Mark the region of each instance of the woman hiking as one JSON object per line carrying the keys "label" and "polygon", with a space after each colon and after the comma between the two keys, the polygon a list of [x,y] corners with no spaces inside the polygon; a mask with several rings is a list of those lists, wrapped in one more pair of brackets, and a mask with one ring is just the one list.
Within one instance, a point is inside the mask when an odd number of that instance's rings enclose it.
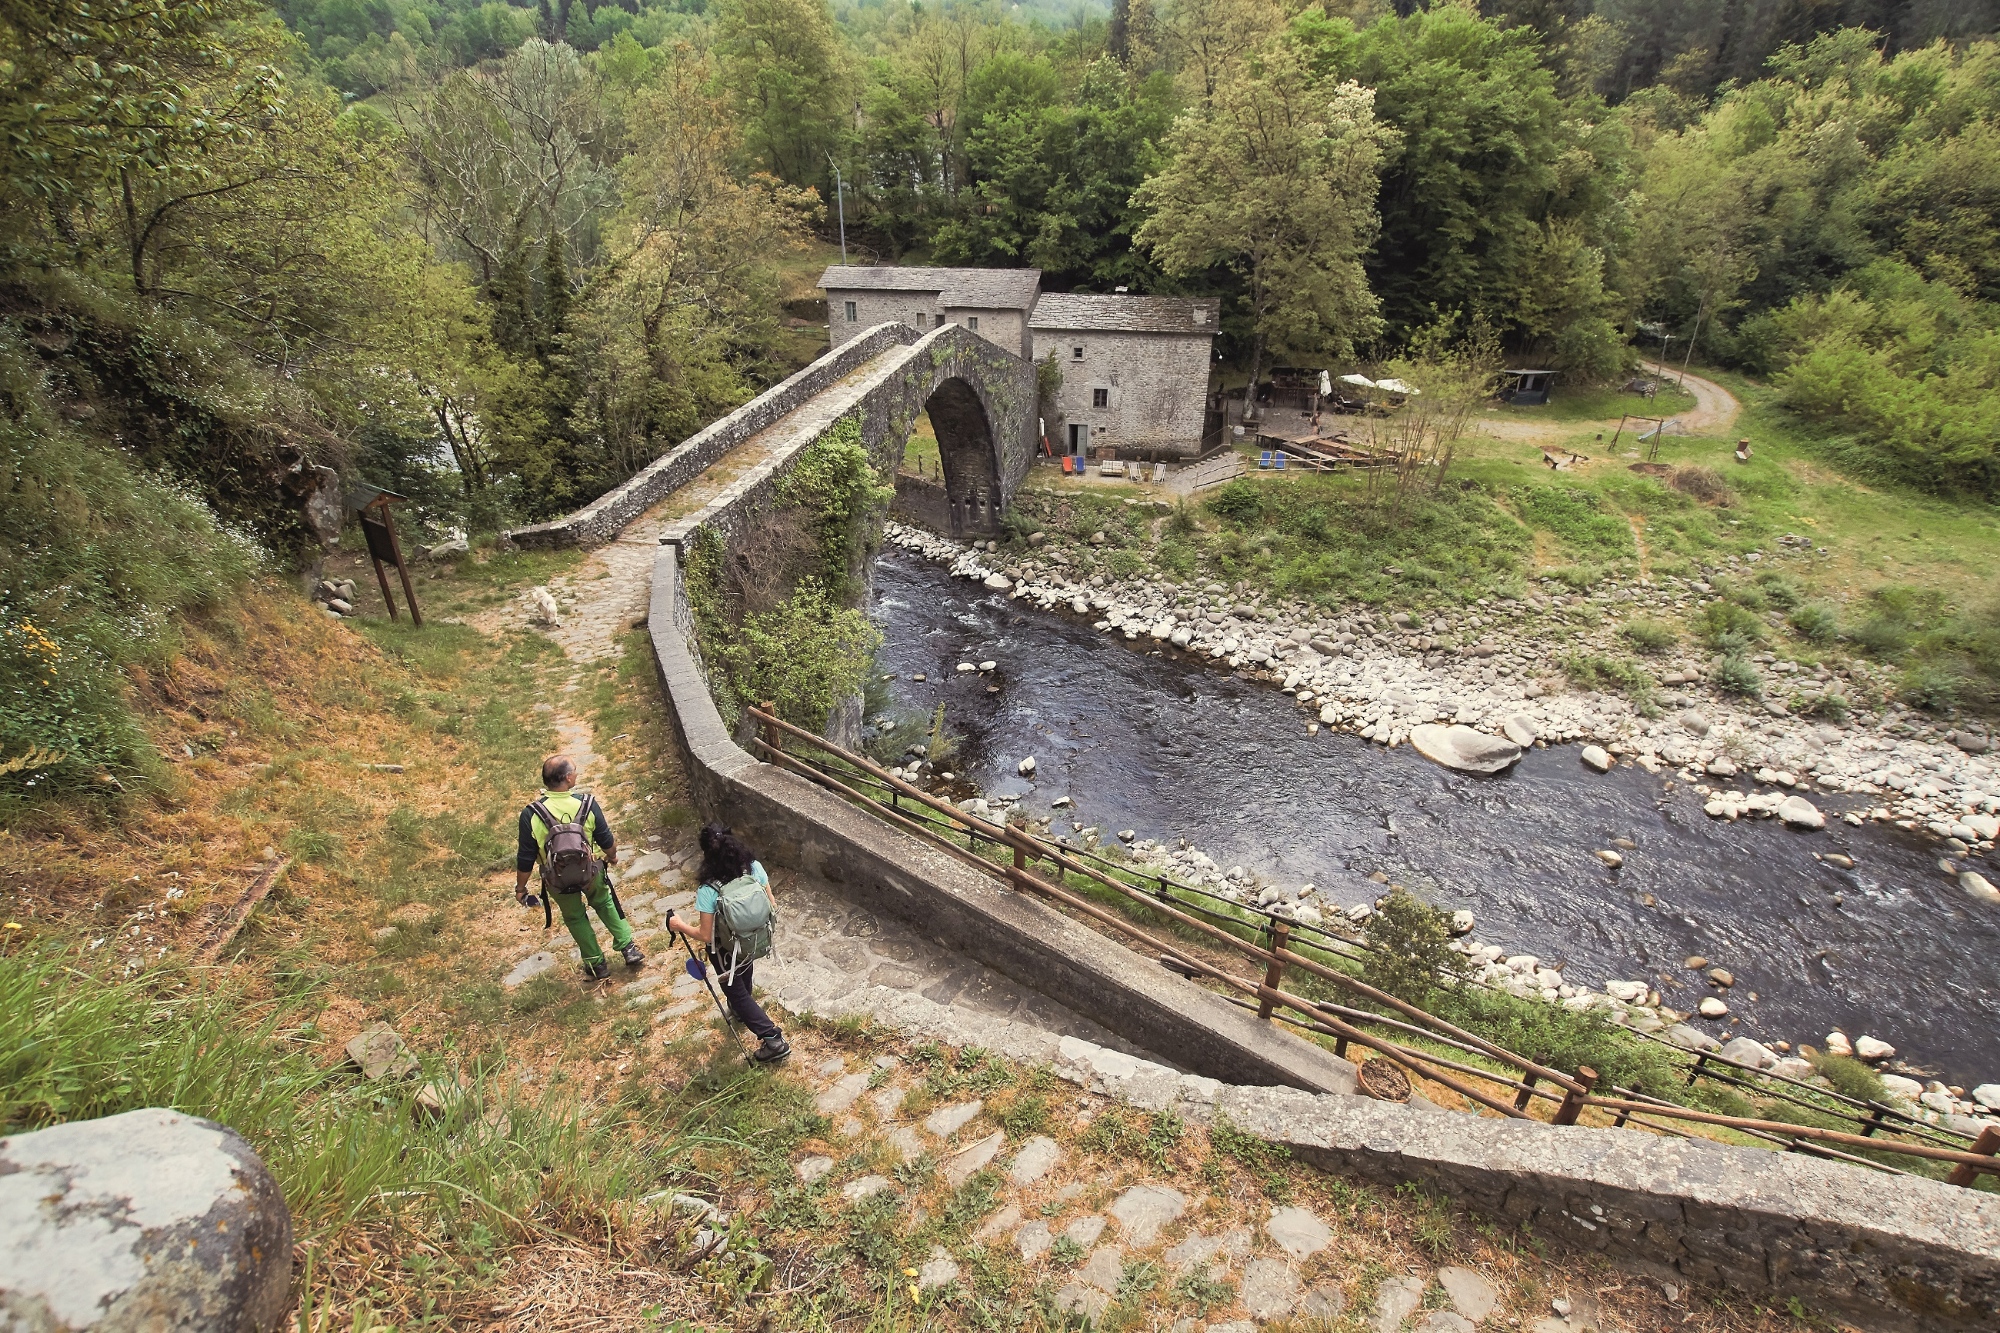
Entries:
{"label": "woman hiking", "polygon": [[717,949],[716,922],[723,891],[743,878],[752,880],[774,910],[767,873],[741,839],[719,823],[710,823],[700,831],[699,844],[703,857],[695,903],[696,918],[690,923],[668,912],[667,928],[705,946],[710,971],[720,984],[730,1010],[761,1042],[750,1058],[763,1064],[776,1064],[790,1055],[789,1043],[752,995],[753,959],[736,948]]}

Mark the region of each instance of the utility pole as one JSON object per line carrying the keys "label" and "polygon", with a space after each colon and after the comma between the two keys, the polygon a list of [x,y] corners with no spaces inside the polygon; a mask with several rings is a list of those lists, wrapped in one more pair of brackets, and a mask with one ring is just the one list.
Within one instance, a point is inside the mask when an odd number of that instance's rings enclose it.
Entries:
{"label": "utility pole", "polygon": [[839,169],[829,153],[828,160],[836,178],[836,188],[839,223],[839,233],[842,267],[847,266],[848,262],[845,240],[844,205],[844,183]]}

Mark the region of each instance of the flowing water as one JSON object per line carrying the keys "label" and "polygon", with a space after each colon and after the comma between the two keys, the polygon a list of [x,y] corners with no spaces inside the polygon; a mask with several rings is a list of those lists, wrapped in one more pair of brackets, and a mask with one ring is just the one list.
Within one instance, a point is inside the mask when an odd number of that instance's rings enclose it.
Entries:
{"label": "flowing water", "polygon": [[[1443,770],[1403,746],[1391,751],[1344,733],[1307,734],[1305,714],[1271,686],[1234,677],[1185,654],[1096,632],[1079,619],[1014,603],[893,547],[877,563],[875,615],[887,638],[881,658],[899,705],[926,713],[941,701],[966,743],[953,765],[988,794],[1023,793],[1028,811],[1043,815],[1056,795],[1072,796],[1083,824],[1169,841],[1184,837],[1224,866],[1242,865],[1287,886],[1309,881],[1343,907],[1380,895],[1367,875],[1380,870],[1441,908],[1473,910],[1479,940],[1537,956],[1584,983],[1651,978],[1670,1006],[1691,1012],[1708,987],[1682,960],[1698,953],[1735,974],[1727,999],[1737,1023],[1691,1020],[1716,1035],[1820,1043],[1831,1028],[1891,1041],[1906,1061],[1966,1086],[2000,1077],[2000,910],[1972,901],[1936,868],[1939,851],[1929,839],[1877,824],[1798,834],[1771,821],[1714,822],[1685,784],[1626,765],[1600,776],[1581,767],[1574,745],[1530,752],[1510,773],[1484,778]],[[1636,841],[1621,870],[1607,870],[1592,854],[1618,836]],[[1865,799],[1814,795],[1829,817]],[[1855,870],[1839,870],[1813,858],[1837,850],[1855,858]],[[955,671],[959,661],[997,661],[992,677]],[[1039,765],[1032,779],[1017,776],[1018,761],[1032,754]]]}

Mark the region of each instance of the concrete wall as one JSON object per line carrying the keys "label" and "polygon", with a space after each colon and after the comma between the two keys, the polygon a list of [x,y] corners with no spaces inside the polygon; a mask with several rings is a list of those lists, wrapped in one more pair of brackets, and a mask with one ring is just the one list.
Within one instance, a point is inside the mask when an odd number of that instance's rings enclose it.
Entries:
{"label": "concrete wall", "polygon": [[881,323],[854,337],[763,394],[696,433],[618,487],[583,508],[560,519],[511,531],[508,536],[522,546],[555,547],[606,542],[660,499],[687,484],[729,450],[777,422],[887,350],[916,342],[917,333],[898,323]]}
{"label": "concrete wall", "polygon": [[[1060,419],[1049,423],[1049,437],[1059,450],[1068,449],[1068,424],[1081,423],[1090,426],[1090,448],[1116,446],[1121,457],[1192,458],[1200,452],[1212,336],[1165,333],[1033,330],[1033,359],[1038,363],[1053,351],[1064,381],[1058,399]],[[1092,390],[1106,390],[1107,407],[1094,407]],[[1081,361],[1073,353],[1078,346],[1085,350]]]}

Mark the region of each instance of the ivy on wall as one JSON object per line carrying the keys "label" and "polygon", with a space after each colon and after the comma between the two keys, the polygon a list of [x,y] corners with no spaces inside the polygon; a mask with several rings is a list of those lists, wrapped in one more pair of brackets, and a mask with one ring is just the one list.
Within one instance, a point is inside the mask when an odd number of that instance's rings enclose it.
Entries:
{"label": "ivy on wall", "polygon": [[[732,559],[725,536],[711,525],[696,530],[682,548],[683,578],[712,695],[724,719],[734,726],[749,703],[770,701],[788,722],[820,731],[838,702],[859,694],[881,636],[856,602],[862,590],[861,570],[880,529],[880,518],[895,494],[871,464],[858,418],[841,419],[797,455],[791,468],[775,483],[776,506],[761,530],[798,524],[809,535],[807,568]],[[774,598],[777,588],[730,586],[749,576],[792,585]]]}

